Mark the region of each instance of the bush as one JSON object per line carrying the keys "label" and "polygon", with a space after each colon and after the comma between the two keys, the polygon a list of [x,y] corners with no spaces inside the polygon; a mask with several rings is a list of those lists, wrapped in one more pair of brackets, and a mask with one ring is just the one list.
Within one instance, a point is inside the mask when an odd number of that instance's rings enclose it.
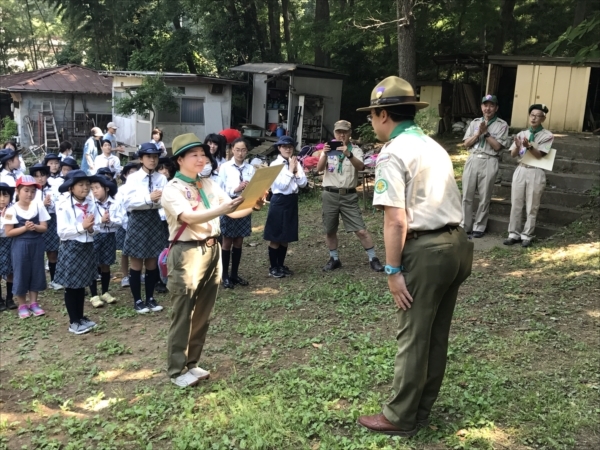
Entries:
{"label": "bush", "polygon": [[437,109],[430,106],[422,110],[418,111],[415,117],[415,121],[423,131],[426,134],[430,136],[436,134],[437,134],[438,128],[439,118]]}
{"label": "bush", "polygon": [[371,123],[367,122],[359,126],[358,126],[356,130],[359,136],[362,145],[367,144],[373,144],[377,142],[377,139]]}
{"label": "bush", "polygon": [[1,120],[2,124],[0,132],[0,142],[3,144],[8,141],[12,140],[12,138],[18,134],[18,128],[17,123],[8,116],[6,116]]}

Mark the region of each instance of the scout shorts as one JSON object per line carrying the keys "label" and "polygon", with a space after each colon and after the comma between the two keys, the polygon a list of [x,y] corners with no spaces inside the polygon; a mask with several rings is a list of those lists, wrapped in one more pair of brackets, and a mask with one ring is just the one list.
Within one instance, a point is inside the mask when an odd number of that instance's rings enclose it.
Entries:
{"label": "scout shorts", "polygon": [[339,218],[341,214],[344,225],[345,232],[356,232],[367,228],[362,217],[359,205],[358,197],[357,193],[343,195],[336,193],[326,191],[322,191],[322,216],[325,233],[333,233],[338,230],[339,222]]}

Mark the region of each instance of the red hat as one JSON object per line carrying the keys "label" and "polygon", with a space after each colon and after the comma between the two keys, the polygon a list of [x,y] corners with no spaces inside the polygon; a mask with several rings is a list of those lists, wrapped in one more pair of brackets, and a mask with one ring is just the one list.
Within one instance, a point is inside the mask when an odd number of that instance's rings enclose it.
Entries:
{"label": "red hat", "polygon": [[23,175],[17,179],[16,184],[16,188],[20,187],[21,186],[34,186],[38,189],[41,189],[41,187],[35,180],[31,175]]}
{"label": "red hat", "polygon": [[231,128],[223,130],[219,133],[219,134],[225,137],[227,144],[231,144],[234,140],[242,137],[241,133],[238,130]]}

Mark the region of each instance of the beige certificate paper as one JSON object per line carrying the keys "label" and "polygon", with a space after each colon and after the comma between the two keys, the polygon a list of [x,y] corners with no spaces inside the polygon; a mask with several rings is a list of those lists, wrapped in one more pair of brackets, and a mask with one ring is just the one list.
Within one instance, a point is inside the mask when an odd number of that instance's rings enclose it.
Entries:
{"label": "beige certificate paper", "polygon": [[534,167],[540,168],[548,171],[552,171],[553,166],[556,154],[556,149],[551,149],[548,154],[543,157],[539,159],[533,156],[530,152],[526,152],[520,162],[527,165]]}
{"label": "beige certificate paper", "polygon": [[286,166],[284,164],[267,167],[257,169],[251,180],[242,193],[244,200],[240,206],[236,210],[241,211],[241,210],[253,207],[260,198],[262,198],[271,186],[281,171]]}

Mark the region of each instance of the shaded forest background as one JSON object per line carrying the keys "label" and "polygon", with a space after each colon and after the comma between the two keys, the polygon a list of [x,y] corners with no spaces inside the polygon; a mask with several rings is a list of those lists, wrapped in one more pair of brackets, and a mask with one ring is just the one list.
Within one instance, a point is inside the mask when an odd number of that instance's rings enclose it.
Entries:
{"label": "shaded forest background", "polygon": [[[600,27],[600,0],[232,0],[0,0],[0,73],[37,69],[58,64],[75,63],[98,69],[185,72],[219,76],[233,76],[227,71],[230,67],[252,61],[304,63],[330,67],[349,76],[344,81],[343,110],[352,110],[366,101],[373,85],[385,76],[398,73],[414,83],[416,79],[459,79],[465,75],[448,65],[437,66],[434,60],[435,56],[462,53],[479,55],[490,54],[542,55],[548,46],[559,41],[553,52],[554,56],[574,56],[585,47],[587,56],[597,56]],[[574,36],[572,30],[583,23],[588,25],[588,32]]]}

